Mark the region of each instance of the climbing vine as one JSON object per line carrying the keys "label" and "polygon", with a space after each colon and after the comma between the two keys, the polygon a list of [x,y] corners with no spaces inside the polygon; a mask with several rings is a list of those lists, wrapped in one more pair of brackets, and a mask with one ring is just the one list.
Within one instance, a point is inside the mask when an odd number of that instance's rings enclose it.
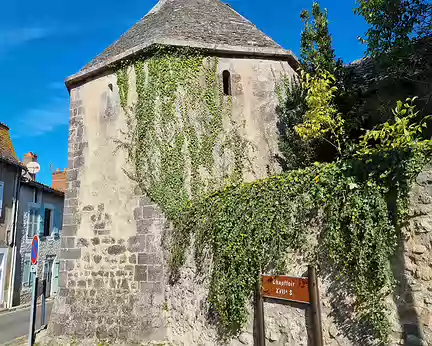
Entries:
{"label": "climbing vine", "polygon": [[[162,207],[165,213],[172,219],[176,218],[188,201],[197,197],[209,189],[220,187],[226,182],[241,181],[246,160],[247,143],[239,134],[240,128],[231,120],[231,97],[223,94],[222,84],[218,74],[218,58],[205,57],[198,52],[190,49],[175,49],[159,47],[149,58],[127,62],[117,67],[117,81],[120,97],[120,104],[127,114],[129,127],[127,134],[127,140],[122,143],[128,150],[130,161],[134,164],[133,176],[146,194]],[[136,102],[128,101],[131,74],[135,74],[137,98]],[[215,161],[215,157],[221,157],[229,163]]]}
{"label": "climbing vine", "polygon": [[[323,253],[348,283],[355,296],[357,317],[373,326],[379,340],[386,341],[389,329],[385,301],[394,284],[390,261],[396,249],[398,234],[397,222],[405,217],[410,183],[430,156],[431,144],[422,138],[421,125],[416,125],[416,112],[411,99],[397,105],[394,120],[365,133],[355,147],[338,145],[339,156],[333,163],[319,163],[250,183],[242,183],[249,145],[240,134],[240,126],[231,119],[231,99],[223,94],[218,73],[218,60],[190,50],[172,50],[160,49],[149,58],[132,61],[117,68],[117,78],[121,105],[128,116],[129,130],[124,144],[134,167],[132,174],[144,192],[160,206],[174,225],[169,246],[171,279],[174,283],[186,258],[187,250],[194,238],[196,263],[199,270],[207,272],[210,278],[209,301],[226,337],[237,335],[248,319],[247,307],[261,272],[279,273],[285,262],[286,250],[307,252],[311,261],[317,261]],[[306,140],[311,135],[318,137],[338,122],[340,116],[335,109],[333,117],[327,119],[320,93],[312,94],[309,86],[309,116],[300,133]],[[129,87],[134,73],[137,99],[132,103]],[[310,225],[313,220],[319,220],[319,230],[312,232]],[[331,87],[330,83],[315,86],[327,90]],[[328,102],[334,99],[329,91]]]}

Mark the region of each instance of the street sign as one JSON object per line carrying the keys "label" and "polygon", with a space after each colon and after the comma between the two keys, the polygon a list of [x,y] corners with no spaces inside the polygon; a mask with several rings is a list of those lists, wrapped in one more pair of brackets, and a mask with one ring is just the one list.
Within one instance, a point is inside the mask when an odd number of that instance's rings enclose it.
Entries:
{"label": "street sign", "polygon": [[31,264],[33,265],[37,265],[39,256],[39,238],[36,234],[33,238],[32,242],[31,251]]}
{"label": "street sign", "polygon": [[257,338],[257,346],[265,346],[266,342],[265,334],[264,303],[264,297],[270,298],[274,298],[276,303],[282,300],[295,302],[303,304],[306,309],[310,311],[313,343],[314,346],[323,346],[321,315],[318,284],[315,267],[308,265],[308,277],[272,276],[261,275],[261,282],[257,279],[255,294],[255,299],[254,306],[256,321],[255,325]]}
{"label": "street sign", "polygon": [[295,302],[308,304],[310,303],[309,282],[308,278],[301,277],[279,276],[262,276],[261,289],[261,293],[263,297],[272,298],[291,301]]}

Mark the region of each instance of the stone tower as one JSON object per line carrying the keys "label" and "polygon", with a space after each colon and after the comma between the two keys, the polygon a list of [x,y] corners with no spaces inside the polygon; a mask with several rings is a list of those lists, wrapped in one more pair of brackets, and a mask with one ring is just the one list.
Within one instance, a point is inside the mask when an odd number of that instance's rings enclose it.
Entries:
{"label": "stone tower", "polygon": [[[206,325],[204,313],[199,307],[205,300],[205,288],[196,288],[191,275],[174,287],[168,286],[166,262],[161,245],[162,232],[166,219],[156,204],[141,193],[136,183],[125,175],[124,169],[127,165],[127,152],[117,149],[117,141],[121,141],[126,125],[126,115],[121,105],[116,73],[111,67],[117,63],[149,54],[153,46],[186,47],[196,48],[205,55],[218,58],[217,77],[228,71],[230,75],[230,88],[224,91],[232,97],[232,118],[242,125],[241,135],[252,144],[254,153],[250,158],[252,169],[245,175],[246,179],[260,178],[278,169],[272,158],[277,151],[275,78],[282,73],[293,74],[298,64],[292,53],[282,48],[229,6],[217,0],[161,0],[150,12],[119,39],[80,71],[66,80],[71,100],[70,108],[69,157],[63,231],[61,242],[60,290],[51,320],[50,335],[72,337],[85,343],[92,338],[116,340],[128,344],[146,341],[179,341],[188,345],[199,344],[213,345],[214,332],[202,332]],[[135,79],[131,73],[132,90],[128,93],[131,100],[137,97],[133,88]]]}

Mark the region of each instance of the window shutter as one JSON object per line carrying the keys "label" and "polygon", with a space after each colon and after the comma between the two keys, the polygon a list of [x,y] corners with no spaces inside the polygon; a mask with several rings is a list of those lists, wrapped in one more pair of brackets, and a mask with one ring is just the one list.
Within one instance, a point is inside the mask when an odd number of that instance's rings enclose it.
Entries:
{"label": "window shutter", "polygon": [[4,191],[4,183],[2,182],[0,182],[0,218],[3,214],[3,201],[4,197],[3,199]]}
{"label": "window shutter", "polygon": [[59,237],[59,230],[61,226],[60,223],[60,218],[59,209],[54,207],[54,208],[52,211],[53,224],[53,228],[52,233],[54,237]]}
{"label": "window shutter", "polygon": [[[60,264],[59,260],[55,260],[53,267],[52,285],[51,290],[53,295],[58,293],[59,287],[59,272]],[[46,289],[50,289],[49,287]]]}
{"label": "window shutter", "polygon": [[44,225],[45,213],[45,209],[43,205],[43,203],[37,213],[39,221],[38,226],[38,233],[40,237],[43,237],[44,235]]}
{"label": "window shutter", "polygon": [[25,285],[29,285],[30,269],[30,258],[27,254],[24,259],[23,268],[22,284]]}

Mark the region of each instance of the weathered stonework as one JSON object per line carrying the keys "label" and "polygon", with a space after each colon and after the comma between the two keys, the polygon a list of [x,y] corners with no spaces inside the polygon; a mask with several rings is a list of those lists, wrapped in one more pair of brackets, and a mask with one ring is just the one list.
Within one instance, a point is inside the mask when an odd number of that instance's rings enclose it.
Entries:
{"label": "weathered stonework", "polygon": [[[116,340],[130,343],[148,340],[181,342],[185,339],[181,332],[184,320],[176,321],[176,309],[188,308],[189,300],[176,302],[175,293],[178,289],[181,295],[195,290],[182,285],[173,288],[167,284],[166,261],[162,247],[162,237],[168,224],[160,210],[136,188],[136,184],[125,175],[123,169],[128,169],[125,151],[117,150],[116,140],[123,140],[122,133],[126,128],[126,117],[120,105],[115,73],[92,80],[71,90],[71,113],[69,143],[69,162],[61,247],[60,291],[51,320],[50,331],[52,335],[73,336],[81,340],[93,338]],[[294,73],[288,64],[272,60],[220,58],[218,74],[227,69],[233,72],[233,102],[232,119],[241,125],[240,135],[247,139],[253,149],[248,154],[252,169],[245,172],[245,179],[250,180],[266,176],[270,172],[277,172],[278,168],[272,158],[277,150],[275,76],[283,72]],[[130,76],[131,89],[129,101],[133,103],[137,96],[134,87],[133,72]],[[203,314],[202,327],[212,331]],[[193,315],[199,316],[203,311],[194,311]],[[196,305],[201,300],[192,298]],[[185,334],[189,334],[190,330],[184,329]],[[174,310],[169,307],[178,304]]]}

